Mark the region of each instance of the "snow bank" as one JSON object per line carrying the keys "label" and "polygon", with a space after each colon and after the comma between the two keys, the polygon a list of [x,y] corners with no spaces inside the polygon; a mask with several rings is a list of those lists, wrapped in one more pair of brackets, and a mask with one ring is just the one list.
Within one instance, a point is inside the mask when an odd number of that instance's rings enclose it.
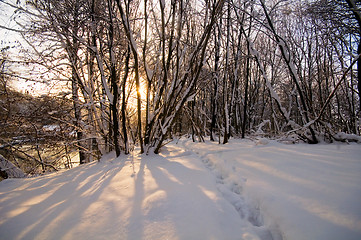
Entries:
{"label": "snow bank", "polygon": [[[361,147],[357,144],[308,145],[304,144],[285,145],[272,141],[265,141],[261,139],[255,142],[248,140],[233,140],[230,144],[220,145],[210,142],[203,144],[183,143],[185,147],[198,153],[218,178],[221,192],[226,192],[225,196],[237,210],[239,205],[245,204],[251,206],[248,213],[243,213],[243,217],[251,219],[255,224],[266,226],[273,234],[275,238],[298,240],[316,239],[321,240],[343,239],[354,240],[361,239]],[[238,199],[233,196],[236,192]]]}

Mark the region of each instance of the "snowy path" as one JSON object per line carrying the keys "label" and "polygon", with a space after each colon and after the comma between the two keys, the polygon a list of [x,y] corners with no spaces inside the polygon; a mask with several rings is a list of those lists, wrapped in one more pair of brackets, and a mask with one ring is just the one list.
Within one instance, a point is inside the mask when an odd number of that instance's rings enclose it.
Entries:
{"label": "snowy path", "polygon": [[181,239],[187,240],[194,239],[256,239],[269,240],[259,236],[260,231],[247,221],[241,219],[238,213],[217,189],[215,176],[205,166],[196,154],[183,150],[180,145],[170,144],[160,155],[146,156],[141,160],[139,156],[129,157],[127,161],[117,159],[88,164],[62,173],[56,173],[32,179],[18,179],[6,180],[0,183],[0,239]]}
{"label": "snowy path", "polygon": [[[183,142],[184,146],[200,155],[204,161],[219,179],[218,188],[223,194],[237,209],[244,204],[248,205],[248,213],[241,207],[240,214],[257,225],[265,225],[272,233],[274,238],[280,238],[292,240],[307,240],[311,239],[324,240],[337,240],[341,239],[354,240],[361,240],[361,146],[357,144],[325,144],[309,145],[305,144],[287,145],[278,143],[274,141],[264,141],[254,142],[247,140],[233,140],[230,144],[224,145],[208,142],[204,144]],[[241,199],[236,197],[241,195]]]}

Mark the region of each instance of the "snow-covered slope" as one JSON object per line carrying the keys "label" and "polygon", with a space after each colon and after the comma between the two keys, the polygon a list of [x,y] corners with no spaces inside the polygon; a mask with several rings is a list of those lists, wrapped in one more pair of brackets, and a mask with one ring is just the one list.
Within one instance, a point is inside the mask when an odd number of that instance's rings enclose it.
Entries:
{"label": "snow-covered slope", "polygon": [[245,140],[233,140],[230,144],[220,145],[213,143],[193,143],[187,140],[181,140],[178,144],[172,143],[166,146],[160,155],[141,156],[137,155],[122,156],[117,159],[106,155],[100,163],[95,162],[66,171],[29,179],[10,179],[0,182],[0,239],[196,239],[259,239],[263,240],[298,239],[361,239],[361,145],[286,145],[271,141],[254,142]]}

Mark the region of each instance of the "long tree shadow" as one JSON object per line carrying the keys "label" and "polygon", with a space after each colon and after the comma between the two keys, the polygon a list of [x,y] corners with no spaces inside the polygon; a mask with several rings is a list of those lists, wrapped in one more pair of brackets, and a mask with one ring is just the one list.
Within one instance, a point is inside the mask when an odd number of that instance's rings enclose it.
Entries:
{"label": "long tree shadow", "polygon": [[[222,216],[217,219],[208,219],[204,221],[207,216],[222,215],[224,214],[224,209],[216,209],[216,204],[220,199],[214,194],[216,190],[213,183],[215,180],[202,165],[192,164],[191,160],[200,161],[192,157],[185,165],[178,159],[183,159],[191,154],[185,154],[180,150],[177,161],[173,150],[169,151],[164,151],[159,155],[151,159],[145,158],[141,160],[149,171],[156,183],[156,187],[144,202],[145,210],[143,214],[146,221],[161,222],[169,228],[173,229],[170,235],[169,230],[165,230],[170,237],[175,236],[180,239],[216,239],[222,236],[214,236],[215,233],[214,228],[218,228],[221,223]],[[166,156],[172,151],[172,158]],[[214,224],[214,227],[206,225],[211,223]],[[224,229],[231,228],[231,224]],[[156,235],[151,237],[155,239]]]}
{"label": "long tree shadow", "polygon": [[143,239],[144,227],[144,220],[141,216],[142,216],[142,204],[144,197],[144,183],[145,185],[144,178],[144,174],[145,162],[143,159],[140,163],[138,173],[135,172],[134,158],[132,163],[133,167],[133,173],[132,177],[134,178],[134,200],[133,198],[131,213],[127,227],[127,238],[130,239]]}
{"label": "long tree shadow", "polygon": [[[10,236],[10,238],[25,239],[34,239],[41,233],[46,236],[46,234],[60,238],[64,236],[80,224],[83,213],[87,210],[89,202],[95,202],[114,177],[123,167],[125,163],[120,163],[115,166],[111,164],[98,163],[82,167],[68,173],[56,176],[46,183],[47,177],[38,179],[32,183],[27,185],[26,189],[15,190],[15,193],[7,199],[4,205],[11,206],[11,214],[4,220],[0,226],[0,231],[2,236]],[[23,200],[29,196],[36,196],[34,200],[30,198],[24,205]],[[14,229],[13,226],[19,226],[22,230],[20,233],[18,228]],[[15,213],[17,209],[23,209],[19,213]],[[14,201],[10,205],[9,201]]]}

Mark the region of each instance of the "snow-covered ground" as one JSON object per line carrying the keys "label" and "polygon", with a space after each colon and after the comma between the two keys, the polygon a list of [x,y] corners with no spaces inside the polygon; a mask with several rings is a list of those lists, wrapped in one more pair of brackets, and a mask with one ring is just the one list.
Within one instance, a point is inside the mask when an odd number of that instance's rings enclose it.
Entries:
{"label": "snow-covered ground", "polygon": [[[253,213],[249,218],[257,225],[264,225],[282,235],[284,239],[296,240],[307,239],[327,240],[338,239],[356,240],[361,238],[361,146],[357,144],[319,144],[315,145],[301,144],[288,145],[262,139],[255,142],[247,140],[234,141],[226,145],[219,145],[215,143],[209,143],[205,145],[186,142],[185,146],[197,152],[209,167],[218,177],[219,181],[218,188],[231,203],[236,207],[246,202]],[[240,208],[240,215],[244,215],[244,209]]]}
{"label": "snow-covered ground", "polygon": [[159,155],[140,156],[138,155],[124,156],[114,159],[111,155],[105,156],[101,162],[95,162],[69,170],[35,178],[3,180],[0,184],[0,239],[186,239],[247,239],[275,240],[286,239],[361,239],[361,146],[356,144],[308,145],[304,144],[288,145],[266,140],[257,141],[243,140],[232,140],[230,144],[224,145],[209,142],[203,143],[194,143],[188,140],[181,140],[177,143],[172,143],[166,146]]}

